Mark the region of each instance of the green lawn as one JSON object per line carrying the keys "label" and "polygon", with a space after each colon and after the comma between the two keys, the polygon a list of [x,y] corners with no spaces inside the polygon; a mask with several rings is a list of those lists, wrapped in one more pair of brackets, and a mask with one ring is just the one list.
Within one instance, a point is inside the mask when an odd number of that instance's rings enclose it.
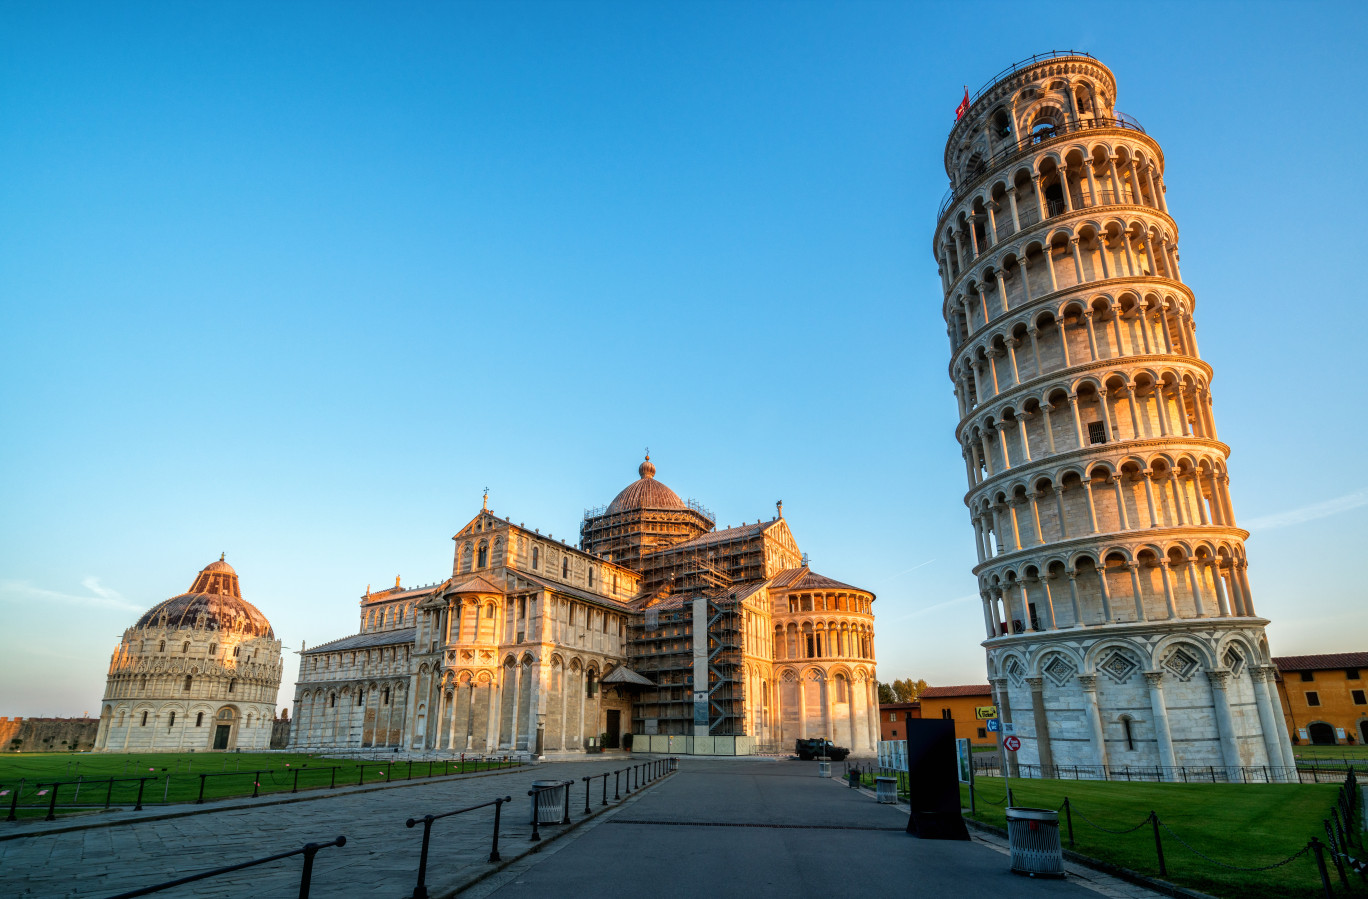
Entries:
{"label": "green lawn", "polygon": [[1368,746],[1360,745],[1304,745],[1293,745],[1294,755],[1300,759],[1343,759],[1368,760]]}
{"label": "green lawn", "polygon": [[[22,817],[44,816],[52,794],[38,795],[53,781],[62,781],[58,794],[58,814],[93,810],[104,806],[108,795],[111,806],[131,807],[137,798],[139,777],[149,778],[143,788],[143,805],[195,801],[200,794],[202,773],[206,800],[292,791],[297,783],[299,790],[381,783],[387,781],[470,772],[499,766],[498,762],[459,761],[406,763],[332,758],[307,754],[245,753],[168,753],[164,754],[66,753],[5,753],[0,756],[0,790],[19,789],[17,814]],[[7,816],[14,792],[0,797],[0,818]],[[111,794],[110,777],[116,778]],[[82,780],[78,793],[76,779]]]}
{"label": "green lawn", "polygon": [[[1338,787],[1331,785],[1166,784],[1043,780],[1013,780],[1015,805],[1059,810],[1067,795],[1073,810],[1075,851],[1143,873],[1158,876],[1153,830],[1148,823],[1129,835],[1108,835],[1087,822],[1113,831],[1140,825],[1153,809],[1175,834],[1206,855],[1227,864],[1249,867],[1271,864],[1301,849],[1313,835],[1325,838],[1321,823],[1335,801]],[[1161,827],[1169,880],[1219,896],[1277,899],[1322,896],[1316,865],[1309,854],[1275,870],[1256,873],[1229,871],[1201,859]],[[977,820],[1005,827],[1003,805],[1005,790],[1002,778],[977,778]],[[964,808],[969,805],[968,787],[960,786]],[[1068,837],[1061,814],[1061,835],[1067,849]]]}

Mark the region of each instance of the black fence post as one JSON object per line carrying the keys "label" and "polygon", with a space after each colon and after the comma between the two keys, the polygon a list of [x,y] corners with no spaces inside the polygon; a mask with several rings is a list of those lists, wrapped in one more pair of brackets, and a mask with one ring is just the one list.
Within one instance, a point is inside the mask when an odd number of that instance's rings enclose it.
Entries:
{"label": "black fence post", "polygon": [[135,807],[135,811],[138,811],[142,810],[142,800],[145,784],[147,778],[141,777],[139,779],[139,785]]}
{"label": "black fence post", "polygon": [[1070,848],[1074,848],[1075,844],[1074,830],[1072,821],[1070,800],[1065,796],[1064,803],[1064,807]]}
{"label": "black fence post", "polygon": [[202,804],[204,800],[205,785],[208,774],[200,774],[201,782],[197,800],[196,799],[196,804]]}
{"label": "black fence post", "polygon": [[359,767],[358,787],[359,786],[363,785],[364,779],[364,764]]}
{"label": "black fence post", "polygon": [[298,789],[298,782],[300,771],[303,770],[299,768],[295,768],[293,780],[292,793],[297,793]]}
{"label": "black fence post", "polygon": [[536,789],[528,790],[528,795],[532,797],[532,806],[533,816],[532,820],[533,830],[529,841],[540,841],[539,826],[538,792]]}
{"label": "black fence post", "polygon": [[[322,845],[314,843],[307,843],[303,849],[304,861],[301,877],[299,893],[299,899],[309,899],[314,857]],[[333,843],[340,848],[346,844],[346,836],[340,836]]]}
{"label": "black fence post", "polygon": [[607,807],[608,803],[606,793],[606,781],[608,774],[608,772],[601,776],[603,777],[603,786],[602,805]]}
{"label": "black fence post", "polygon": [[1156,812],[1152,810],[1150,816],[1158,861],[1159,872],[1161,876],[1167,876],[1166,864],[1159,830],[1159,820]]}
{"label": "black fence post", "polygon": [[583,777],[582,779],[585,784],[586,790],[586,797],[584,814],[587,815],[591,813],[589,792],[590,788],[590,777]]}
{"label": "black fence post", "polygon": [[629,796],[632,790],[633,767],[629,765],[624,769],[625,777],[625,786],[624,793]]}
{"label": "black fence post", "polygon": [[562,824],[567,825],[571,823],[569,810],[570,804],[570,789],[573,784],[573,780],[565,782],[564,810]]}
{"label": "black fence post", "polygon": [[112,799],[112,790],[114,782],[114,777],[110,776],[107,790],[106,801],[103,808],[107,809],[110,807]]}
{"label": "black fence post", "polygon": [[49,821],[55,820],[55,807],[59,788],[59,784],[55,783],[51,785],[51,795],[48,812],[44,820]]}
{"label": "black fence post", "polygon": [[496,862],[502,860],[498,849],[498,844],[500,827],[501,805],[505,802],[511,801],[511,797],[507,796],[500,799],[496,799],[495,804],[495,812],[492,849],[489,858],[489,862]]}
{"label": "black fence post", "polygon": [[251,798],[257,798],[259,794],[259,789],[260,783],[259,779],[262,772],[258,771],[254,773],[254,790]]}
{"label": "black fence post", "polygon": [[335,788],[336,774],[337,767],[333,766],[330,770],[330,789]]}
{"label": "black fence post", "polygon": [[[412,899],[427,899],[428,895],[425,884],[426,867],[429,853],[430,831],[434,817],[429,814],[422,819],[424,829],[420,855],[417,882],[411,895]],[[416,819],[411,818],[406,820],[406,827],[411,828],[418,823]]]}
{"label": "black fence post", "polygon": [[615,782],[615,793],[614,800],[617,801],[621,799],[620,788],[620,777],[621,771],[620,769],[614,772]]}
{"label": "black fence post", "polygon": [[1323,846],[1317,837],[1312,837],[1310,843],[1317,866],[1325,896],[1329,899],[1332,899],[1333,895],[1331,883],[1323,854]]}

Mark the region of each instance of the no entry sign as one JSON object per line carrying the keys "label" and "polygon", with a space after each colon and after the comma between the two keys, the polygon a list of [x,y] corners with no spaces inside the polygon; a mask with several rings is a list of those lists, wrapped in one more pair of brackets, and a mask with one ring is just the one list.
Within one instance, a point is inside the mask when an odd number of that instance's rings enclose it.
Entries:
{"label": "no entry sign", "polygon": [[1002,742],[1003,748],[1009,751],[1014,752],[1020,749],[1021,745],[1021,739],[1015,736],[1005,736]]}

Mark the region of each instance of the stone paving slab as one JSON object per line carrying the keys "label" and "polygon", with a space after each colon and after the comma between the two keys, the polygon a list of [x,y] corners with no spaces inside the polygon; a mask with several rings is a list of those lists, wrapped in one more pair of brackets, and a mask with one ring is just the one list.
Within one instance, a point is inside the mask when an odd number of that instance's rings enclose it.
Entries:
{"label": "stone paving slab", "polygon": [[1114,899],[1149,899],[1160,894],[1122,883],[1100,885],[1095,872],[1063,880],[1034,880],[1014,875],[1002,850],[986,841],[928,841],[905,834],[907,808],[878,804],[870,793],[849,789],[842,781],[817,777],[815,763],[777,763],[768,769],[682,760],[678,773],[615,814],[592,821],[546,851],[522,859],[461,894],[472,899],[538,897],[588,891],[687,899],[703,895],[737,895],[791,899],[857,896],[1009,896],[1013,899],[1108,896]]}
{"label": "stone paving slab", "polygon": [[[314,896],[408,896],[415,884],[423,827],[405,828],[405,819],[449,811],[507,795],[513,798],[501,814],[500,849],[506,860],[532,847],[528,790],[534,780],[575,780],[577,790],[572,795],[572,821],[585,818],[582,777],[622,767],[587,761],[531,766],[495,776],[458,778],[418,782],[408,787],[326,795],[290,803],[217,809],[177,816],[30,836],[0,842],[0,895],[19,897],[75,897],[104,896],[300,847],[310,841],[325,842],[345,833],[348,845],[320,850],[314,862]],[[488,862],[494,810],[490,807],[434,823],[428,870],[428,886],[438,893],[495,867]],[[159,893],[164,897],[294,895],[298,888],[302,855]],[[609,799],[613,798],[613,779],[609,778]],[[551,837],[557,828],[545,827]]]}

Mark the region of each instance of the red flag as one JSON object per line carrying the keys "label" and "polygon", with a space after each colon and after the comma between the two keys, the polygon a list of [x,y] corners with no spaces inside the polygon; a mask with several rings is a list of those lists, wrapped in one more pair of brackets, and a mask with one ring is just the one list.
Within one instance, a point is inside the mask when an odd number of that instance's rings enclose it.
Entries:
{"label": "red flag", "polygon": [[962,101],[956,109],[956,121],[958,121],[968,109],[970,105],[970,101],[966,84],[964,91],[964,97]]}

